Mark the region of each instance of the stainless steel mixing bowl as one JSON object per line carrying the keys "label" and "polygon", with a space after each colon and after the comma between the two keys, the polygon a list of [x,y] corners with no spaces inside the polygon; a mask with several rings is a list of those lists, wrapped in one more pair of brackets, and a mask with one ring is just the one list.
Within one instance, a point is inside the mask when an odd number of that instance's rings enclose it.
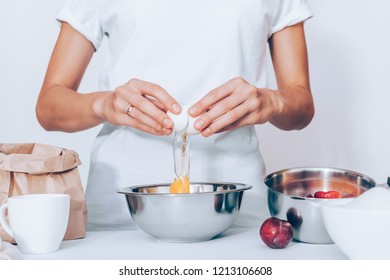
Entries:
{"label": "stainless steel mixing bowl", "polygon": [[209,240],[225,231],[232,226],[238,216],[244,191],[252,188],[249,185],[236,183],[191,183],[190,188],[191,193],[187,194],[172,194],[169,192],[170,184],[136,186],[119,189],[118,193],[124,194],[128,205],[131,216],[140,229],[158,239],[169,242],[196,242]]}
{"label": "stainless steel mixing bowl", "polygon": [[311,195],[318,191],[328,191],[333,190],[352,195],[352,198],[346,198],[332,199],[332,203],[343,203],[343,200],[350,200],[364,192],[366,190],[375,186],[376,182],[368,176],[349,170],[335,168],[313,167],[299,167],[278,171],[270,174],[265,177],[265,183],[268,188],[268,207],[271,215],[288,221],[292,224],[294,232],[294,239],[300,241],[310,243],[333,243],[324,225],[321,212],[321,204],[331,199],[320,199],[306,196]]}

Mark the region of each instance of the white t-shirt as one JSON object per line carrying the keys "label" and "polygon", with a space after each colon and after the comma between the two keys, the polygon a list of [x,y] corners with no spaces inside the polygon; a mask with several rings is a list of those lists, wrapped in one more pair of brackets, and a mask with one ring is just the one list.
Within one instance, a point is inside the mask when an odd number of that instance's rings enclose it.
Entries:
{"label": "white t-shirt", "polygon": [[[272,34],[286,27],[308,19],[312,14],[305,0],[100,0],[67,0],[56,18],[61,21],[66,21],[88,39],[98,51],[104,37],[108,41],[104,63],[100,77],[100,90],[112,90],[133,78],[149,81],[160,85],[182,104],[192,105],[211,90],[236,77],[241,77],[257,87],[267,87],[266,49],[268,40]],[[86,192],[86,197],[89,214],[89,229],[128,229],[134,227],[123,195],[117,193],[115,189],[128,186],[161,183],[170,183],[173,179],[173,165],[172,136],[154,136],[127,127],[115,126],[105,123],[92,148],[90,172]],[[191,137],[191,157],[190,180],[194,182],[237,182],[250,184],[254,188],[245,192],[237,225],[259,226],[263,218],[269,216],[263,182],[265,171],[254,126],[248,126],[206,138],[199,135]]]}

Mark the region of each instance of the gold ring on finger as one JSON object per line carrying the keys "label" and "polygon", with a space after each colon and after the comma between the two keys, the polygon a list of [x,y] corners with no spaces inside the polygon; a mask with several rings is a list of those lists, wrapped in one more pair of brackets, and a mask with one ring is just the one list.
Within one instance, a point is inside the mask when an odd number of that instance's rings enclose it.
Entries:
{"label": "gold ring on finger", "polygon": [[131,111],[134,106],[132,105],[130,105],[127,110],[126,113],[129,117],[131,117],[130,112],[131,114]]}

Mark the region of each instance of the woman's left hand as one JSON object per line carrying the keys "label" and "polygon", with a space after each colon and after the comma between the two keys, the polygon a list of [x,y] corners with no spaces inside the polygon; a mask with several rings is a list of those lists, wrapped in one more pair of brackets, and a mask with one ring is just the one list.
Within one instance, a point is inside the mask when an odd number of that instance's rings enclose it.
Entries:
{"label": "woman's left hand", "polygon": [[189,114],[198,119],[195,123],[195,128],[199,130],[203,136],[207,137],[216,133],[240,127],[245,125],[262,124],[268,122],[278,128],[285,130],[302,129],[310,123],[314,115],[314,103],[310,88],[307,55],[303,23],[301,22],[273,34],[269,40],[270,50],[274,68],[278,89],[274,90],[263,88],[257,88],[240,77],[231,80],[211,91],[189,109]]}
{"label": "woman's left hand", "polygon": [[189,114],[194,117],[199,117],[195,123],[195,128],[200,131],[203,136],[207,137],[217,133],[237,128],[245,125],[260,124],[267,122],[277,113],[278,107],[272,91],[268,89],[260,89],[250,84],[242,78],[238,77],[230,80],[224,84],[211,91],[189,108]]}

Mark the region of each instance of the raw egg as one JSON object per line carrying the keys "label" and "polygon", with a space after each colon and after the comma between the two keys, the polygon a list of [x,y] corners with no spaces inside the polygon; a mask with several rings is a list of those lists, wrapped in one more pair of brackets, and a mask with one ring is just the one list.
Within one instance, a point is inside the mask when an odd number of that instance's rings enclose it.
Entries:
{"label": "raw egg", "polygon": [[174,194],[183,193],[190,193],[190,185],[189,178],[187,176],[183,177],[175,178],[174,182],[171,184],[170,189],[170,193],[176,193]]}
{"label": "raw egg", "polygon": [[199,131],[194,128],[195,119],[187,113],[189,106],[183,104],[181,114],[174,114],[168,111],[168,114],[172,120],[174,124],[173,130],[174,132],[173,146],[174,158],[174,165],[175,169],[174,176],[174,180],[170,187],[170,193],[190,193],[189,166],[189,159],[190,135],[194,135],[199,134]]}

